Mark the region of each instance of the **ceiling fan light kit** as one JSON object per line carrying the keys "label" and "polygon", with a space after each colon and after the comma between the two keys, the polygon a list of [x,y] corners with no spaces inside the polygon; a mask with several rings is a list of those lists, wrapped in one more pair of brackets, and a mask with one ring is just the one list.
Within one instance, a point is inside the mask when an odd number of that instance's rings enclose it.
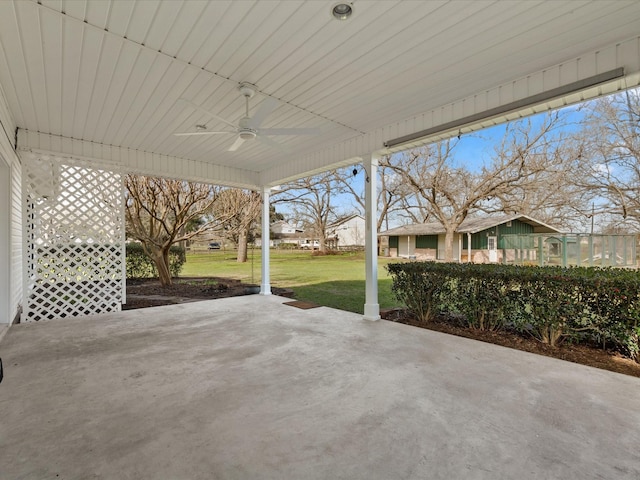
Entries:
{"label": "ceiling fan light kit", "polygon": [[238,134],[240,135],[238,136],[244,140],[248,140],[253,139],[257,136],[257,132],[255,130],[249,129],[241,129]]}

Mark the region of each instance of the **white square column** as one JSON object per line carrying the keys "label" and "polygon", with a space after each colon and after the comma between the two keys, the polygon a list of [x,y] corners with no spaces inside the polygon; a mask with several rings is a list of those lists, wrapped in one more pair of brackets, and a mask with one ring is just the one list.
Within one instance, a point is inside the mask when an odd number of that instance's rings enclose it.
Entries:
{"label": "white square column", "polygon": [[379,308],[378,289],[378,262],[377,215],[377,173],[379,159],[379,155],[374,153],[367,157],[363,158],[363,165],[366,172],[365,183],[365,259],[366,281],[366,293],[364,309],[364,319],[374,321],[380,320]]}
{"label": "white square column", "polygon": [[262,221],[261,269],[261,286],[260,295],[271,295],[270,278],[269,250],[270,248],[270,187],[264,187],[262,194],[263,198]]}

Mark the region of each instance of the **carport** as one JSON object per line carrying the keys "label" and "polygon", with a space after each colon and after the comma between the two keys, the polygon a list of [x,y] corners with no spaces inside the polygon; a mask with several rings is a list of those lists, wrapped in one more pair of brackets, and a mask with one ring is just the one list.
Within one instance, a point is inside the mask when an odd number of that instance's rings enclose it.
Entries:
{"label": "carport", "polygon": [[[50,353],[70,359],[59,364],[62,383],[66,369],[82,369],[82,351],[112,346],[133,317],[117,312],[125,298],[121,177],[129,172],[260,190],[264,199],[263,232],[268,233],[269,194],[274,187],[297,178],[357,163],[366,174],[366,320],[380,319],[377,293],[376,168],[380,156],[640,85],[640,4],[635,0],[555,1],[359,1],[337,5],[335,1],[62,1],[0,1],[0,338],[21,315],[24,322],[0,344],[5,359],[19,351],[34,373],[47,364],[36,335],[51,335]],[[557,387],[564,393],[579,385],[596,423],[574,438],[592,438],[602,417],[628,418],[621,452],[636,463],[607,455],[614,435],[605,434],[587,450],[564,457],[553,448],[555,436],[533,453],[536,462],[559,461],[558,470],[529,470],[527,461],[503,470],[498,462],[486,473],[475,460],[434,471],[433,477],[508,478],[512,476],[586,478],[593,458],[608,464],[592,476],[636,478],[637,460],[638,405],[632,401],[636,381],[611,374],[600,386],[589,382],[603,375],[588,369],[571,380],[573,371],[552,376],[551,387],[532,391],[545,395]],[[371,467],[368,478],[424,478],[438,450],[440,462],[464,448],[474,448],[488,429],[497,426],[508,443],[512,425],[494,422],[494,415],[447,416],[477,422],[469,442],[440,444],[435,424],[407,436],[396,430],[368,445],[365,438],[374,438],[392,405],[377,406],[367,418],[369,404],[377,400],[379,375],[369,371],[363,395],[347,396],[339,407],[361,419],[348,421],[360,443],[349,460]],[[59,471],[42,456],[41,470],[21,469],[42,452],[24,450],[46,424],[31,423],[16,458],[7,433],[33,418],[69,423],[72,446],[106,423],[72,423],[74,402],[47,405],[61,410],[58,417],[30,417],[31,395],[77,393],[28,374],[17,384],[6,380],[0,387],[1,450],[11,453],[13,472],[27,472],[25,478],[39,478]],[[386,343],[367,336],[374,330],[402,342],[418,338],[399,325],[363,322],[343,313],[321,308],[328,325],[315,333],[317,340],[337,328],[336,343],[355,341],[362,356],[354,365],[363,368]],[[268,440],[286,429],[269,428],[219,474],[220,478],[323,478],[313,462],[289,475],[265,466],[286,455]],[[448,355],[446,364],[425,362],[430,350],[416,347],[415,357],[405,357],[406,376],[421,361],[423,376],[439,376],[455,393],[439,400],[466,399],[458,409],[472,408],[464,367],[455,369],[456,355]],[[213,324],[230,309],[228,301],[157,310],[165,324],[141,323],[136,335],[153,343],[153,329],[176,328],[190,339],[188,321],[204,307]],[[414,435],[432,432],[430,452],[417,451],[425,466],[390,470],[362,455],[383,458],[388,444],[413,445]],[[233,348],[238,336],[213,337],[185,354],[196,356],[163,373],[166,382],[189,377],[190,369],[220,349]],[[270,295],[268,242],[263,242],[261,296],[238,300],[278,327],[279,314],[269,313],[281,300]],[[147,461],[162,466],[170,457],[170,437],[156,439],[166,447],[150,449]],[[564,402],[547,404],[546,424],[563,429]],[[504,382],[546,382],[550,379],[518,368]],[[102,328],[100,345],[74,337],[85,324]],[[493,381],[476,394],[489,403],[504,385],[496,372]],[[352,441],[345,436],[343,445],[318,442],[327,463]],[[513,360],[489,348],[478,359],[505,366]],[[516,388],[500,400],[516,409],[529,399]],[[136,371],[121,370],[104,385],[129,388],[119,374],[136,381]],[[291,335],[302,335],[308,317],[296,310]],[[183,392],[164,408],[193,411]],[[517,354],[514,361],[535,363],[534,369],[549,370],[548,361]],[[450,346],[466,359],[476,346],[462,340]],[[84,263],[74,279],[64,274],[85,258],[100,259],[100,264]],[[130,464],[122,464],[122,478],[145,477]],[[404,392],[418,399],[430,388],[427,382]],[[240,469],[255,453],[261,459],[255,472]],[[115,365],[119,355],[107,356],[95,376]],[[243,395],[263,394],[243,376]],[[111,466],[92,468],[95,475],[115,476]],[[335,478],[359,478],[349,470],[335,470]],[[381,383],[402,392],[411,382]],[[193,448],[205,445],[215,429],[199,437]],[[283,379],[294,374],[303,385],[305,372],[282,371]],[[156,477],[181,478],[172,470],[158,470]],[[48,440],[64,442],[53,423]],[[196,416],[180,427],[188,431],[203,419]],[[183,478],[211,478],[186,469]],[[73,470],[69,478],[86,478],[86,470]],[[505,450],[495,457],[502,460],[521,450]],[[333,358],[342,363],[347,350],[335,350]],[[320,420],[307,431],[320,432],[326,427]],[[438,411],[420,403],[422,411],[438,417]],[[610,402],[590,389],[611,392]],[[288,421],[272,411],[268,421]],[[41,276],[44,251],[49,274]],[[145,410],[131,410],[125,414],[144,417]],[[384,362],[400,361],[391,351]],[[522,441],[534,443],[533,429]],[[294,401],[286,408],[306,410]],[[465,434],[464,424],[450,438]],[[32,320],[66,317],[49,323]],[[316,398],[306,398],[322,405],[321,390]],[[240,409],[231,415],[243,416],[251,412]],[[435,344],[450,341],[436,334]],[[128,451],[140,453],[133,440]],[[163,419],[150,415],[155,426]],[[6,385],[21,391],[6,393]],[[178,413],[170,421],[181,423]]]}
{"label": "carport", "polygon": [[[379,319],[376,279],[376,168],[379,156],[638,85],[640,81],[639,29],[640,6],[636,1],[550,2],[388,1],[341,3],[322,1],[173,1],[1,2],[0,7],[0,161],[3,200],[0,204],[0,323],[8,325],[16,319],[21,305],[24,321],[115,311],[125,298],[123,275],[123,228],[119,192],[120,176],[130,172],[254,189],[263,193],[266,213],[272,187],[299,177],[360,162],[366,172],[366,319]],[[71,280],[60,277],[85,257],[100,258],[102,265],[86,265],[82,274]],[[270,294],[268,251],[262,255],[262,295]],[[67,265],[53,265],[55,282],[39,273],[42,264],[66,257]]]}

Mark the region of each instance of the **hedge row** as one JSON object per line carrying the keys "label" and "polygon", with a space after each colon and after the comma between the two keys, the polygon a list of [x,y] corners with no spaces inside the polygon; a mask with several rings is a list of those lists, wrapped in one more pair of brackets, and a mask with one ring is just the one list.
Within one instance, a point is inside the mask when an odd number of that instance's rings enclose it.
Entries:
{"label": "hedge row", "polygon": [[388,264],[387,268],[393,279],[392,290],[398,299],[403,302],[421,322],[429,322],[438,314],[457,316],[470,327],[485,330],[497,330],[505,328],[532,335],[545,343],[555,345],[565,339],[580,343],[595,344],[615,349],[639,362],[640,308],[640,276],[636,270],[576,267],[571,268],[476,264],[457,264],[426,262]]}
{"label": "hedge row", "polygon": [[[141,244],[137,243],[126,243],[126,274],[127,278],[157,278],[158,274],[154,263],[149,256],[145,253]],[[169,266],[172,277],[178,277],[186,260],[185,249],[177,245],[173,245],[170,249],[169,258]]]}

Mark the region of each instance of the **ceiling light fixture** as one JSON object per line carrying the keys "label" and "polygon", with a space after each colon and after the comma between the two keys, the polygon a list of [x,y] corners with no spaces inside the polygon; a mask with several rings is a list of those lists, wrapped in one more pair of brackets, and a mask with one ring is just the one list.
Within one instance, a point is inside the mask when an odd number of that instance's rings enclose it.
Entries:
{"label": "ceiling light fixture", "polygon": [[348,19],[353,13],[353,3],[338,3],[333,6],[331,10],[332,15],[335,19],[343,21]]}

